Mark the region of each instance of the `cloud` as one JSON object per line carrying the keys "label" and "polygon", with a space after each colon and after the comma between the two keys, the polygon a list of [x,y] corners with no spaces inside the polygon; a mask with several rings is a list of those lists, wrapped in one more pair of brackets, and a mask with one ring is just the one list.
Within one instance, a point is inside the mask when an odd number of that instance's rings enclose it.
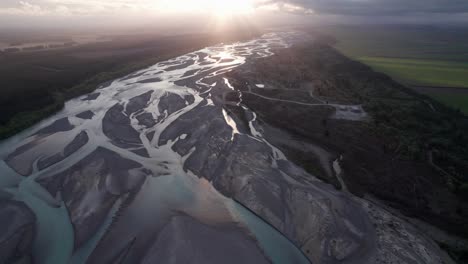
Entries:
{"label": "cloud", "polygon": [[438,13],[456,14],[468,12],[468,0],[273,0],[264,3],[270,5],[274,4],[279,5],[285,5],[287,4],[299,7],[308,12],[313,11],[319,14],[346,15],[401,15],[405,14]]}
{"label": "cloud", "polygon": [[263,1],[257,4],[257,8],[261,10],[274,11],[284,12],[288,13],[297,14],[315,14],[314,10],[311,9],[305,6],[302,6],[291,2],[279,1]]}
{"label": "cloud", "polygon": [[146,10],[150,9],[153,1],[147,0],[94,0],[35,0],[21,1],[3,0],[0,4],[0,14],[30,16],[69,16],[73,15],[86,16],[92,16],[116,14],[120,15],[137,12],[143,12]]}
{"label": "cloud", "polygon": [[0,14],[15,15],[29,15],[36,16],[43,15],[47,14],[47,11],[42,9],[41,6],[29,3],[30,2],[20,1],[17,6],[13,7],[0,8]]}
{"label": "cloud", "polygon": [[[387,17],[403,21],[404,19],[423,18],[427,20],[433,18],[438,21],[451,20],[468,21],[468,0],[251,0],[255,1],[257,10],[263,10],[279,12],[287,14],[302,14],[333,17],[350,17],[365,17],[369,19]],[[49,17],[100,17],[111,16],[121,18],[125,17],[130,18],[135,17],[140,18],[153,17],[164,12],[168,13],[169,6],[176,6],[179,13],[183,10],[198,9],[205,9],[201,3],[205,3],[209,0],[0,0],[0,15],[8,15],[12,17],[18,16]],[[217,0],[221,1],[239,1],[237,0]],[[6,21],[6,16],[2,18]]]}

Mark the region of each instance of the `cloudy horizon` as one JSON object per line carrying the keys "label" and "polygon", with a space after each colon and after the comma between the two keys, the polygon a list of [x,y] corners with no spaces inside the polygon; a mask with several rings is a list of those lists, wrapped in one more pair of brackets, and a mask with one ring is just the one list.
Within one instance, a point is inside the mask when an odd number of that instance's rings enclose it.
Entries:
{"label": "cloudy horizon", "polygon": [[37,26],[46,25],[53,25],[57,23],[80,25],[101,23],[103,25],[108,24],[139,23],[162,20],[175,14],[187,16],[198,16],[220,11],[216,7],[223,6],[229,10],[238,8],[244,10],[250,10],[254,15],[273,16],[279,19],[285,16],[295,15],[295,20],[306,21],[349,21],[357,23],[373,22],[378,23],[386,23],[390,22],[399,23],[452,23],[468,21],[468,2],[463,0],[326,0],[246,0],[226,1],[204,0],[83,0],[2,0],[0,4],[0,23],[4,26],[19,26],[33,23]]}

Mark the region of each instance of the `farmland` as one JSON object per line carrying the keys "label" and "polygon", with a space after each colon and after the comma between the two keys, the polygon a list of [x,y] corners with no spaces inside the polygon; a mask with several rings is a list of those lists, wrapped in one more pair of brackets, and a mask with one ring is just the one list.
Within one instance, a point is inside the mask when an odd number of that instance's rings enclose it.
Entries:
{"label": "farmland", "polygon": [[468,63],[449,61],[413,59],[387,58],[383,57],[359,57],[358,60],[370,66],[375,70],[380,72],[384,72],[392,76],[397,80],[410,85],[444,86],[455,87],[468,87]]}
{"label": "farmland", "polygon": [[458,87],[468,87],[468,36],[465,29],[453,27],[430,27],[416,26],[408,28],[403,28],[396,26],[376,27],[378,26],[358,27],[337,27],[324,28],[325,33],[332,35],[337,41],[336,47],[345,54],[372,67],[375,71],[382,72],[389,75],[394,79],[410,87],[419,86],[440,87],[439,90],[430,89],[427,93],[421,88],[420,91],[450,106],[460,110],[468,114],[468,89],[464,92],[458,92],[456,96],[451,94],[449,90],[444,91],[445,88]]}

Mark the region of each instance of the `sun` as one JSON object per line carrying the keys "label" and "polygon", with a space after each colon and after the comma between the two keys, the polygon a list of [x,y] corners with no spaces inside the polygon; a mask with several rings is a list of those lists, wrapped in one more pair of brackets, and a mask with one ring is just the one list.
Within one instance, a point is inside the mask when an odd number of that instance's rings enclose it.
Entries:
{"label": "sun", "polygon": [[158,0],[154,1],[152,5],[153,9],[157,10],[161,12],[176,13],[194,13],[203,14],[209,13],[218,17],[231,17],[239,15],[247,15],[253,13],[255,9],[255,2],[259,0]]}

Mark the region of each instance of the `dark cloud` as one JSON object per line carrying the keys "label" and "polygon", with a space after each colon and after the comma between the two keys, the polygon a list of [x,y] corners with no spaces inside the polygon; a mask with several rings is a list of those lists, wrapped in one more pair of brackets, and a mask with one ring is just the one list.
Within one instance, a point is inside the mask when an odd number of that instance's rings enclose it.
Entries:
{"label": "dark cloud", "polygon": [[468,0],[272,0],[265,3],[274,4],[272,3],[283,4],[288,4],[301,7],[305,10],[312,10],[318,14],[352,15],[402,15],[428,13],[443,13],[452,14],[468,13]]}

